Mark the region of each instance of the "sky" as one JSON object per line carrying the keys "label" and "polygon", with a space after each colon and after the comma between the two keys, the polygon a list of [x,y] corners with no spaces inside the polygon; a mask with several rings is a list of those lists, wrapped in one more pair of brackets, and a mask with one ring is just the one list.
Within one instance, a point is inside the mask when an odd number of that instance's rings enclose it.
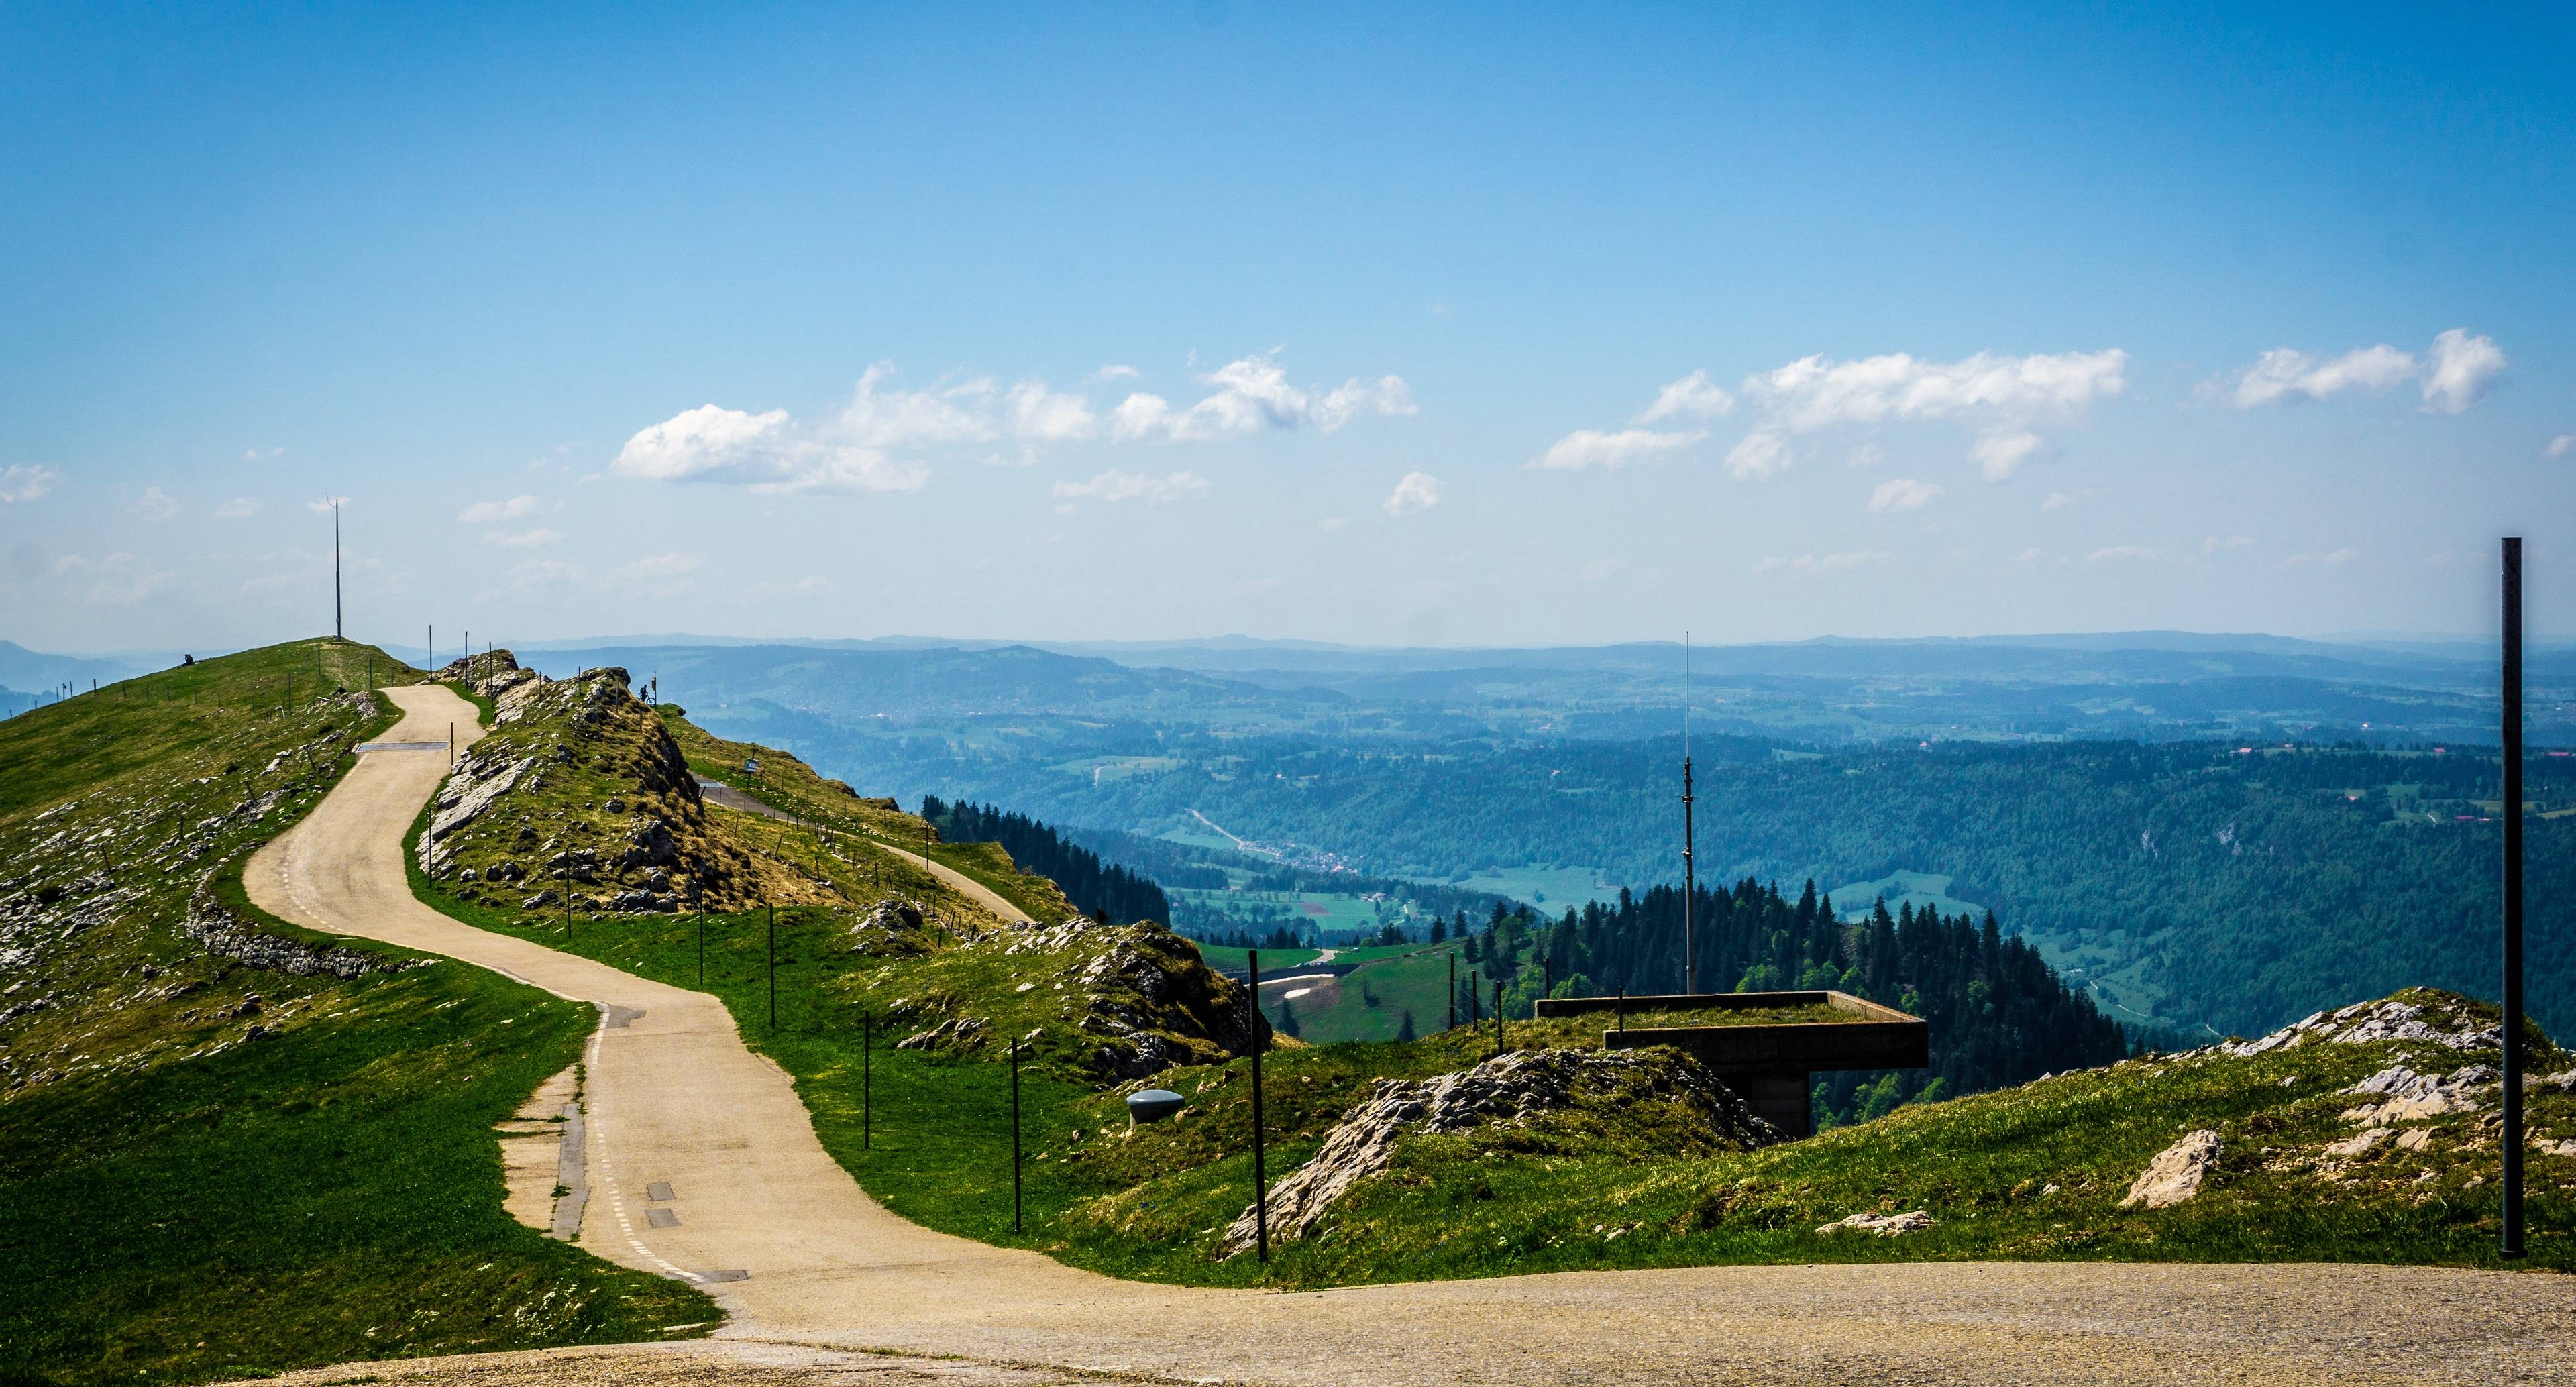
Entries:
{"label": "sky", "polygon": [[1384,644],[1498,645],[2161,629],[2474,635],[2494,629],[2496,537],[2527,535],[2532,630],[2576,635],[2576,20],[2563,6],[1259,7],[1201,2],[1037,7],[7,7],[0,32],[0,637],[48,650],[227,648],[331,628],[330,496],[343,497],[345,629],[361,640],[540,639],[678,631],[750,636],[1155,639],[1233,634]]}

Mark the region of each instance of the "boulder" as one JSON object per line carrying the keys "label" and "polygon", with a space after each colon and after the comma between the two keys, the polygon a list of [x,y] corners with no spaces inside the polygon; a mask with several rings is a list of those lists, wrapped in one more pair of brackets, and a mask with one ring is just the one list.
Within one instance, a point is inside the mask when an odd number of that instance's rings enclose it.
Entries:
{"label": "boulder", "polygon": [[2205,1175],[2216,1163],[2223,1145],[2217,1131],[2205,1129],[2191,1132],[2157,1155],[2120,1201],[2120,1207],[2164,1208],[2191,1199],[2198,1191]]}

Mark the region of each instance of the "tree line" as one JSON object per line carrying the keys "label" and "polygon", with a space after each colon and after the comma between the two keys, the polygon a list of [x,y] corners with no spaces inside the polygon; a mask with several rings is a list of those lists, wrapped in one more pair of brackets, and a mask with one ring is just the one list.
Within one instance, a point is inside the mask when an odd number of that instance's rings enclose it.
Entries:
{"label": "tree line", "polygon": [[998,842],[1021,869],[1053,879],[1078,909],[1095,918],[1125,923],[1146,920],[1168,923],[1172,914],[1165,891],[1152,880],[1104,861],[1095,853],[1066,841],[1053,827],[1026,815],[998,810],[995,806],[945,802],[934,796],[924,796],[921,814],[947,842]]}

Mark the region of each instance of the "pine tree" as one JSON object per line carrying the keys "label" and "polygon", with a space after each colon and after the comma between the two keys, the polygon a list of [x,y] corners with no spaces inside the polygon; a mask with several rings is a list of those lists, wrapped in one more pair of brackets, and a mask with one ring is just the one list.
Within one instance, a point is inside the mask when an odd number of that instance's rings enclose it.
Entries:
{"label": "pine tree", "polygon": [[1397,1040],[1409,1043],[1417,1038],[1416,1025],[1411,1011],[1407,1009],[1402,1012]]}
{"label": "pine tree", "polygon": [[1277,1029],[1282,1034],[1293,1037],[1301,1035],[1301,1028],[1292,1005],[1283,1000]]}

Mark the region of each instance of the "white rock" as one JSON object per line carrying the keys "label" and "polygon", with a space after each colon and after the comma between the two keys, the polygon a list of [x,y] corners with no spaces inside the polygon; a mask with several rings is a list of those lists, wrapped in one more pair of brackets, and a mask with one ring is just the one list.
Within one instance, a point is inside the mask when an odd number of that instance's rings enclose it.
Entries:
{"label": "white rock", "polygon": [[1845,1229],[1869,1232],[1879,1236],[1896,1236],[1935,1225],[1938,1221],[1922,1209],[1891,1214],[1856,1213],[1834,1222],[1819,1226],[1815,1231],[1820,1235],[1830,1235]]}
{"label": "white rock", "polygon": [[2120,1202],[2120,1207],[2143,1206],[2150,1209],[2168,1207],[2194,1197],[2206,1173],[2215,1164],[2223,1146],[2218,1132],[2206,1129],[2191,1132],[2157,1155]]}

